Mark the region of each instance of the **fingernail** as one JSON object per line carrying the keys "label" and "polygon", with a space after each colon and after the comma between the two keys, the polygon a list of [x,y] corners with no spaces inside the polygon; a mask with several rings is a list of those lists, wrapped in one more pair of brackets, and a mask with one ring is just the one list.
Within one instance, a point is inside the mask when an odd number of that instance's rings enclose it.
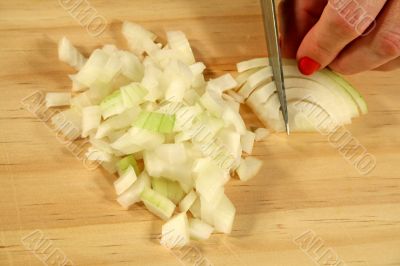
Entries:
{"label": "fingernail", "polygon": [[298,67],[301,73],[305,75],[311,75],[320,69],[321,65],[319,63],[308,57],[304,57],[300,59],[298,63]]}

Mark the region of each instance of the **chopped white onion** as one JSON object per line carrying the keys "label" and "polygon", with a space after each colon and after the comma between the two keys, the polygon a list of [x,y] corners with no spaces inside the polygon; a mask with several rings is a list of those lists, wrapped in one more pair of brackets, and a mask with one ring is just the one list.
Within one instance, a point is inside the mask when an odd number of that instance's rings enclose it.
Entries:
{"label": "chopped white onion", "polygon": [[71,93],[53,92],[55,93],[47,93],[45,98],[46,106],[47,108],[52,107],[66,106],[70,105],[71,99]]}

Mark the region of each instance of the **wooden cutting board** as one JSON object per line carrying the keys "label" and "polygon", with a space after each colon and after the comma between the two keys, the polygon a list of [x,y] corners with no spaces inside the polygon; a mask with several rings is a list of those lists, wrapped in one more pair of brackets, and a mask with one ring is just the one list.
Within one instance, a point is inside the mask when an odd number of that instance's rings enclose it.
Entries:
{"label": "wooden cutting board", "polygon": [[[195,242],[187,249],[171,252],[158,245],[157,239],[162,223],[140,205],[124,212],[116,202],[112,184],[115,178],[100,170],[87,170],[83,164],[43,121],[23,107],[22,100],[36,91],[69,91],[70,85],[67,75],[72,73],[72,69],[57,60],[56,42],[65,34],[87,54],[99,45],[111,43],[126,47],[120,32],[121,20],[137,21],[165,38],[164,30],[182,29],[190,39],[198,60],[206,63],[208,76],[213,76],[234,70],[237,61],[266,55],[258,0],[206,0],[202,1],[182,0],[113,1],[43,0],[29,1],[15,0],[0,2],[0,265],[39,265],[62,261],[75,265],[194,265],[305,265],[322,264],[329,255],[340,265],[400,265],[400,72],[359,74],[348,78],[365,96],[371,111],[346,128],[355,142],[348,146],[338,148],[333,137],[314,134],[273,135],[265,142],[257,143],[254,153],[265,162],[261,172],[256,178],[246,183],[232,180],[225,191],[238,209],[232,235],[213,235],[210,240],[200,243]],[[366,175],[361,174],[353,161],[343,158],[343,151],[361,146],[376,159],[376,167]],[[76,13],[84,9],[89,4],[97,19],[91,26]],[[244,107],[243,112],[249,125],[259,125],[254,116]],[[102,24],[104,18],[108,27],[96,37],[92,36]],[[75,11],[72,4],[80,4]]]}

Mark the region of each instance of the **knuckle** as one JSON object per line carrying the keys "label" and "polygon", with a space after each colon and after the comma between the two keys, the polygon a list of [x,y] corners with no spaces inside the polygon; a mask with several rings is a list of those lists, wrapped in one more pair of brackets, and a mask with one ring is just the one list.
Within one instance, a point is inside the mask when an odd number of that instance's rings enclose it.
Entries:
{"label": "knuckle", "polygon": [[392,32],[393,31],[388,31],[383,33],[378,37],[374,50],[375,49],[376,54],[381,57],[388,58],[392,58],[396,57],[400,55],[400,33]]}
{"label": "knuckle", "polygon": [[329,21],[330,27],[334,33],[335,32],[339,37],[352,38],[356,37],[359,35],[354,25],[353,25],[347,21],[345,17],[341,16],[338,14],[339,15],[331,16],[331,17]]}

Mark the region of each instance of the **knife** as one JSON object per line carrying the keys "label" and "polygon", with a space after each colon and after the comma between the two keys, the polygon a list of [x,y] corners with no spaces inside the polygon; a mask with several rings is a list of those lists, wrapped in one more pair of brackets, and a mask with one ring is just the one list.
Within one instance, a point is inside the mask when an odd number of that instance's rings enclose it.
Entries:
{"label": "knife", "polygon": [[280,49],[279,40],[278,26],[274,0],[261,0],[261,4],[263,16],[265,33],[268,49],[268,53],[269,61],[273,71],[274,80],[278,94],[282,113],[286,131],[289,136],[290,131],[288,120],[288,116],[287,103],[285,89],[284,79],[282,65],[282,61]]}

